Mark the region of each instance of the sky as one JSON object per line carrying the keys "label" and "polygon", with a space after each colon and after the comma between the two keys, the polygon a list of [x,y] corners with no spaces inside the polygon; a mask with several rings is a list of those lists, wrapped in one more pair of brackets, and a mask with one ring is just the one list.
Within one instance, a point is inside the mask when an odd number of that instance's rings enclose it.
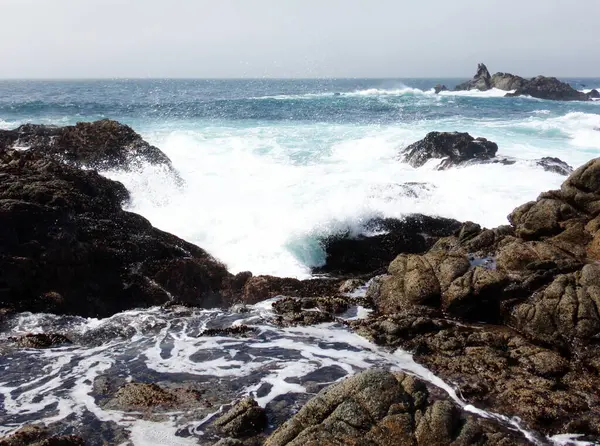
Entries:
{"label": "sky", "polygon": [[401,77],[472,77],[478,62],[485,62],[491,72],[502,71],[528,76],[542,74],[563,77],[600,77],[600,24],[600,0],[505,0],[499,1],[449,0],[0,0],[0,78],[134,78],[157,77],[213,78]]}

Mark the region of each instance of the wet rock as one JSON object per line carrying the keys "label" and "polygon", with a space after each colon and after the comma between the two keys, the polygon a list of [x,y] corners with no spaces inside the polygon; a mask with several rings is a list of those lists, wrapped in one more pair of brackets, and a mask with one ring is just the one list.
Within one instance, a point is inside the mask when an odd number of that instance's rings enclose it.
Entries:
{"label": "wet rock", "polygon": [[438,94],[443,91],[448,91],[448,88],[444,85],[440,84],[436,84],[434,88],[435,95],[436,94]]}
{"label": "wet rock", "polygon": [[241,298],[245,304],[253,304],[263,300],[279,296],[304,297],[309,297],[338,294],[340,285],[343,280],[333,279],[315,279],[301,280],[290,278],[283,278],[271,276],[256,276],[251,278],[246,282],[242,292]]}
{"label": "wet rock", "polygon": [[121,206],[130,196],[122,184],[105,178],[90,170],[84,170],[55,161],[33,151],[0,150],[0,299],[0,306],[17,311],[47,312],[95,317],[105,317],[127,309],[159,305],[173,300],[197,306],[214,307],[223,303],[224,284],[232,278],[225,267],[200,248],[155,228],[143,217],[123,210]]}
{"label": "wet rock", "polygon": [[363,232],[376,235],[353,235],[350,230],[327,238],[321,241],[326,253],[326,262],[324,266],[313,268],[313,272],[337,275],[352,275],[365,274],[372,275],[382,270],[400,253],[418,253],[426,251],[441,237],[451,235],[460,227],[460,223],[451,219],[414,214],[407,216],[403,219],[372,219],[363,227]]}
{"label": "wet rock", "polygon": [[376,311],[370,319],[348,323],[364,335],[382,345],[411,351],[415,359],[443,378],[455,384],[468,401],[503,414],[520,417],[531,427],[549,435],[570,432],[572,418],[581,419],[580,432],[594,441],[600,440],[600,406],[596,389],[600,384],[600,350],[598,346],[600,293],[600,159],[589,162],[571,174],[559,190],[543,193],[537,200],[518,207],[509,216],[510,225],[488,230],[468,221],[454,235],[442,238],[425,254],[401,254],[389,265],[387,274],[372,281],[367,294],[373,301]]}
{"label": "wet rock", "polygon": [[527,81],[513,93],[507,93],[506,97],[525,96],[530,96],[536,98],[549,100],[572,101],[585,101],[590,100],[588,95],[572,88],[569,84],[562,82],[553,77],[538,76]]}
{"label": "wet rock", "polygon": [[455,88],[456,91],[470,90],[477,89],[475,90],[486,91],[491,88],[491,76],[487,68],[484,63],[479,63],[476,74],[471,80],[461,84],[457,85]]}
{"label": "wet rock", "polygon": [[154,383],[145,383],[133,382],[122,385],[104,404],[105,408],[126,411],[149,411],[153,412],[162,411],[167,411],[175,409],[193,408],[202,405],[200,392],[193,389],[182,387],[169,388],[158,385]]}
{"label": "wet rock", "polygon": [[364,280],[356,279],[348,279],[341,284],[339,288],[339,292],[342,294],[348,294],[353,292],[365,285],[366,282]]}
{"label": "wet rock", "polygon": [[224,328],[211,328],[204,330],[198,335],[199,337],[206,336],[225,336],[229,337],[236,336],[240,336],[245,337],[255,332],[257,328],[244,325],[237,325],[233,326]]}
{"label": "wet rock", "polygon": [[430,132],[424,139],[410,145],[402,151],[402,155],[403,161],[408,163],[414,167],[421,167],[427,162],[432,159],[443,159],[436,168],[442,170],[469,162],[475,162],[489,160],[495,157],[498,148],[497,144],[484,138],[474,138],[467,133],[451,132]]}
{"label": "wet rock", "polygon": [[100,121],[90,122],[82,122],[72,126],[58,127],[54,126],[27,124],[23,125],[14,130],[0,130],[0,148],[27,147],[30,151],[51,156],[74,165],[99,169],[128,168],[143,162],[162,165],[172,168],[170,159],[157,148],[144,141],[141,136],[128,126],[115,121],[105,119]]}
{"label": "wet rock", "polygon": [[225,434],[235,438],[240,438],[252,436],[260,433],[265,429],[267,422],[265,411],[253,398],[247,398],[235,404],[228,412],[227,412],[216,420],[214,424],[219,430]]}
{"label": "wet rock", "polygon": [[545,157],[536,161],[536,164],[541,167],[546,171],[557,173],[565,176],[569,175],[573,172],[573,168],[569,165],[563,161],[558,158],[554,157]]}
{"label": "wet rock", "polygon": [[600,92],[596,89],[594,89],[587,93],[588,98],[591,99],[600,99]]}
{"label": "wet rock", "polygon": [[13,434],[3,438],[0,438],[0,446],[83,446],[85,443],[82,438],[74,435],[58,436],[53,435],[47,427],[38,425],[27,425]]}
{"label": "wet rock", "polygon": [[327,445],[353,445],[376,446],[409,445],[430,446],[456,444],[474,444],[467,440],[477,438],[477,444],[485,445],[502,444],[498,442],[498,436],[510,439],[510,444],[527,444],[519,435],[511,433],[492,423],[482,422],[473,416],[464,414],[450,401],[433,397],[423,382],[413,377],[401,373],[395,374],[379,370],[368,370],[323,390],[306,404],[297,414],[278,429],[267,439],[265,446]]}
{"label": "wet rock", "polygon": [[66,337],[60,334],[50,333],[45,334],[30,334],[17,338],[9,338],[21,348],[29,348],[38,349],[55,347],[67,344],[71,344],[71,341]]}

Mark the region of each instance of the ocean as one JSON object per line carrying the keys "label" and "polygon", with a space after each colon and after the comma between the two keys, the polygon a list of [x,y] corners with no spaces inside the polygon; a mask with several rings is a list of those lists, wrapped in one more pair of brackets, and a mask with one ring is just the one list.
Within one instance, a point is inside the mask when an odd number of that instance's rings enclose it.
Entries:
{"label": "ocean", "polygon": [[[102,173],[125,184],[133,197],[127,208],[148,218],[153,225],[200,246],[225,263],[231,271],[305,278],[326,259],[319,238],[348,228],[358,234],[372,217],[398,217],[416,212],[473,221],[489,228],[506,223],[512,209],[548,190],[559,187],[566,177],[543,170],[533,161],[545,156],[558,157],[576,168],[600,153],[600,102],[554,102],[525,97],[504,99],[504,91],[435,93],[431,89],[439,82],[451,88],[463,79],[181,80],[0,81],[0,128],[9,129],[28,122],[61,125],[106,118],[126,123],[169,156],[184,182],[180,185],[161,167],[147,165],[135,172],[107,171]],[[75,345],[46,350],[22,350],[0,357],[0,433],[8,433],[33,420],[56,424],[61,432],[84,432],[93,444],[203,444],[203,424],[220,409],[194,415],[174,413],[155,418],[131,415],[106,407],[94,395],[97,377],[108,375],[124,380],[226,383],[232,396],[254,394],[262,406],[285,400],[297,408],[315,382],[324,385],[373,365],[411,371],[443,388],[464,405],[452,388],[415,363],[407,353],[384,351],[337,324],[300,328],[280,328],[269,322],[269,302],[251,307],[249,313],[215,310],[164,312],[160,309],[134,310],[101,320],[27,313],[15,316],[0,338],[31,332],[58,331],[77,341]],[[514,165],[488,164],[438,171],[429,164],[415,170],[398,159],[401,149],[432,131],[460,131],[490,139],[499,145],[498,154],[515,158]],[[252,340],[197,337],[204,328],[241,323],[255,325],[259,332]],[[582,91],[600,87],[600,79],[564,79]],[[419,195],[406,194],[404,183],[425,183]],[[361,308],[346,317],[361,317]],[[503,421],[518,426],[517,419]]]}

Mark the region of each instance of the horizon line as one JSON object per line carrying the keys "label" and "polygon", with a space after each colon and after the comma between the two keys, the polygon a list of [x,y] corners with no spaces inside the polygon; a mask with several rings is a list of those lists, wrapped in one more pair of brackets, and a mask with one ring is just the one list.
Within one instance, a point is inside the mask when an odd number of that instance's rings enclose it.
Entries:
{"label": "horizon line", "polygon": [[[181,77],[177,76],[173,77],[121,77],[118,76],[114,77],[11,77],[0,77],[0,82],[7,81],[112,81],[132,81],[155,80],[199,80],[203,81],[220,80],[246,81],[285,80],[401,80],[405,79],[440,80],[457,80],[470,79],[473,77],[461,76],[438,77],[426,76],[379,77],[361,77],[357,76],[341,77],[334,77],[330,76],[320,77],[222,77]],[[596,79],[600,79],[600,76],[565,76],[555,75],[550,77],[563,78]],[[534,76],[521,76],[525,78],[536,77]]]}

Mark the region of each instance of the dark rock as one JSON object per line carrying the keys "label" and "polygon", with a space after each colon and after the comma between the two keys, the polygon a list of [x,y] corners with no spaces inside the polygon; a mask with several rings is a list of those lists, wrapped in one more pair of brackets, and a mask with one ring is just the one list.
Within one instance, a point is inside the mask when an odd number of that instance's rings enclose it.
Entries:
{"label": "dark rock", "polygon": [[495,143],[483,138],[474,138],[467,133],[451,132],[431,132],[424,139],[410,145],[402,151],[402,159],[414,167],[419,167],[423,165],[431,159],[444,159],[439,165],[437,170],[443,170],[458,165],[463,164],[468,161],[480,161],[489,160],[495,157],[498,147]]}
{"label": "dark rock", "polygon": [[9,338],[22,348],[31,348],[38,349],[54,347],[67,344],[71,344],[71,341],[63,335],[52,333],[46,334],[30,334],[17,338]]}
{"label": "dark rock", "polygon": [[587,93],[588,98],[591,99],[600,99],[600,92],[596,89],[594,89]]}
{"label": "dark rock", "polygon": [[71,164],[99,169],[128,168],[140,162],[148,162],[154,164],[163,164],[171,169],[171,162],[167,156],[157,148],[147,143],[130,127],[115,121],[105,119],[89,123],[85,122],[79,123],[74,126],[59,127],[42,125],[26,124],[21,126],[14,130],[0,130],[0,148],[27,147],[34,152],[46,154]]}
{"label": "dark rock", "polygon": [[593,91],[586,94],[574,89],[568,84],[560,81],[553,77],[538,76],[531,79],[527,79],[508,73],[497,73],[491,76],[485,65],[479,63],[477,72],[475,76],[472,80],[456,86],[455,90],[477,90],[484,91],[494,88],[512,92],[506,94],[507,97],[528,96],[541,99],[571,101],[575,100],[580,101],[585,101],[600,97],[600,94],[596,95]]}
{"label": "dark rock", "polygon": [[444,85],[440,84],[436,84],[434,88],[435,94],[438,94],[443,91],[448,91],[448,88]]}
{"label": "dark rock", "polygon": [[123,184],[104,178],[95,172],[63,164],[33,151],[0,150],[0,306],[17,311],[48,312],[95,317],[104,317],[127,309],[157,305],[173,300],[199,306],[214,307],[223,303],[222,289],[230,292],[231,286],[225,284],[233,278],[222,265],[200,248],[155,228],[143,217],[122,210],[121,205],[129,197]]}
{"label": "dark rock", "polygon": [[73,126],[60,127],[30,124],[25,124],[14,130],[0,130],[0,148],[27,147],[32,151],[52,156],[62,161],[78,166],[92,167],[98,169],[129,168],[141,162],[148,162],[154,164],[162,164],[170,168],[172,163],[167,156],[157,148],[149,144],[129,126],[107,119],[99,121],[89,122],[81,122]]}
{"label": "dark rock", "polygon": [[249,279],[246,283],[243,290],[241,298],[244,303],[253,304],[261,301],[267,299],[280,296],[303,297],[312,297],[328,295],[335,295],[339,293],[339,287],[343,281],[338,279],[315,279],[301,280],[290,278],[283,278],[271,276],[256,276]]}
{"label": "dark rock", "polygon": [[336,275],[373,273],[384,268],[400,253],[418,253],[426,251],[436,242],[439,237],[451,235],[460,227],[460,223],[455,220],[417,214],[408,216],[401,220],[395,219],[372,219],[364,226],[364,232],[380,233],[376,235],[359,235],[353,236],[349,230],[344,233],[331,236],[321,241],[323,247],[326,253],[326,262],[324,266],[313,268],[314,272],[332,274]]}
{"label": "dark rock", "polygon": [[227,412],[216,420],[214,423],[219,430],[225,434],[235,438],[240,438],[252,436],[261,433],[265,428],[267,423],[267,419],[264,408],[263,410],[253,398],[246,398],[236,404]]}
{"label": "dark rock", "polygon": [[585,101],[589,100],[589,96],[573,88],[568,84],[560,81],[553,77],[538,76],[527,81],[513,93],[507,93],[506,97],[529,96],[536,98],[550,100],[573,101]]}
{"label": "dark rock", "polygon": [[84,446],[85,444],[84,440],[80,437],[74,435],[60,436],[53,435],[47,427],[38,425],[27,425],[11,435],[0,439],[0,446]]}
{"label": "dark rock", "polygon": [[555,157],[545,157],[536,161],[536,164],[541,167],[546,171],[557,173],[561,175],[569,175],[573,172],[573,168],[565,162]]}
{"label": "dark rock", "polygon": [[204,330],[198,335],[199,337],[206,336],[225,336],[229,337],[234,336],[247,336],[247,335],[255,332],[256,328],[245,325],[237,325],[233,326],[224,328],[212,328]]}
{"label": "dark rock", "polygon": [[321,445],[325,446],[344,445],[379,446],[408,445],[422,446],[471,445],[527,444],[525,439],[491,422],[463,413],[447,398],[434,397],[423,382],[416,378],[402,373],[393,374],[385,371],[369,370],[326,388],[304,406],[297,414],[278,429],[267,440],[264,446],[312,446]]}
{"label": "dark rock", "polygon": [[474,89],[482,91],[488,91],[491,87],[491,76],[486,66],[481,62],[478,66],[477,71],[475,75],[472,80],[466,82],[458,85],[455,88],[456,91],[470,90]]}
{"label": "dark rock", "polygon": [[514,75],[509,73],[503,73],[499,72],[494,74],[491,78],[490,82],[491,88],[496,88],[502,90],[509,91],[516,90],[523,87],[527,81],[527,80],[519,76]]}

